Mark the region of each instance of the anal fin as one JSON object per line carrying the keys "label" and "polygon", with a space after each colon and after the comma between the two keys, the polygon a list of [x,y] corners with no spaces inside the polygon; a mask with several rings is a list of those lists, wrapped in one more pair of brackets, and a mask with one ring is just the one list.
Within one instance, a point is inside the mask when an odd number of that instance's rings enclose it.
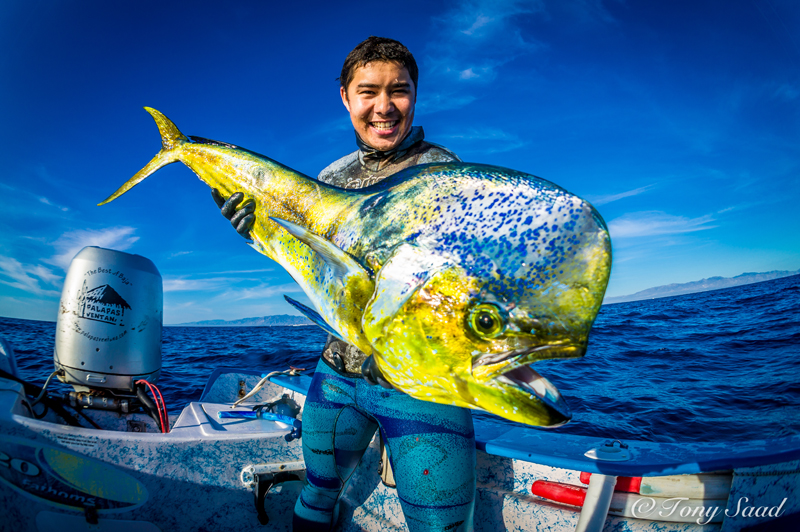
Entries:
{"label": "anal fin", "polygon": [[314,310],[284,294],[286,301],[292,305],[311,321],[333,336],[343,341],[348,342],[329,324],[328,324],[322,316]]}

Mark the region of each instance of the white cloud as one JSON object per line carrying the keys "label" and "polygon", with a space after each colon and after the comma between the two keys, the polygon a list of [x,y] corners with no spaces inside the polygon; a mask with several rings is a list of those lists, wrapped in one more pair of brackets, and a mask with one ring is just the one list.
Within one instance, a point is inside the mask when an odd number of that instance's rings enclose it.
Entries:
{"label": "white cloud", "polygon": [[481,40],[490,39],[509,29],[513,32],[518,31],[517,22],[520,15],[540,13],[545,13],[543,0],[468,0],[462,2],[458,2],[455,7],[436,19],[435,22],[445,34],[441,36],[445,39],[460,35]]}
{"label": "white cloud", "polygon": [[424,65],[429,72],[424,75],[425,79],[442,75],[465,81],[489,81],[494,79],[498,68],[519,56],[539,49],[540,44],[523,37],[520,25],[520,16],[545,12],[543,2],[535,0],[472,0],[459,3],[453,8],[434,20],[434,32],[439,38],[432,41],[426,50]]}
{"label": "white cloud", "polygon": [[61,206],[51,202],[48,198],[44,197],[39,197],[39,201],[44,204],[50,206],[52,206],[60,210],[65,212],[70,211],[68,207]]}
{"label": "white cloud", "polygon": [[53,244],[57,254],[44,261],[66,269],[76,254],[86,246],[95,246],[123,251],[130,248],[140,237],[132,236],[136,229],[132,227],[112,227],[107,229],[97,230],[77,230],[62,234]]}
{"label": "white cloud", "polygon": [[[275,268],[243,270],[232,270],[213,272],[204,272],[178,276],[166,275],[162,276],[164,292],[181,292],[198,291],[202,292],[207,296],[225,289],[224,298],[239,299],[236,294],[243,291],[258,290],[263,286],[263,277],[251,274],[256,274],[274,272]],[[230,288],[243,284],[256,284],[258,288]],[[297,286],[292,284],[287,286]]]}
{"label": "white cloud", "polygon": [[628,197],[639,195],[647,191],[653,187],[653,185],[648,185],[646,186],[614,194],[610,194],[597,196],[587,196],[586,199],[595,206],[598,206],[606,204]]}
{"label": "white cloud", "polygon": [[224,280],[216,279],[194,279],[176,278],[164,277],[162,280],[164,292],[193,291],[206,291],[219,289],[224,286]]}
{"label": "white cloud", "polygon": [[711,214],[695,218],[688,218],[657,211],[647,211],[626,214],[611,221],[608,225],[612,239],[679,234],[700,231],[715,228],[711,223],[715,221]]}
{"label": "white cloud", "polygon": [[465,34],[469,35],[473,35],[476,31],[486,26],[492,22],[492,18],[483,14],[479,14],[475,20],[472,26],[466,30],[462,30]]}
{"label": "white cloud", "polygon": [[[236,301],[236,300],[268,298],[281,295],[285,293],[297,293],[303,291],[295,282],[278,285],[270,285],[257,278],[237,277],[215,277],[191,279],[192,278],[164,276],[163,281],[163,292],[187,292],[196,291],[201,292],[210,298],[212,293],[215,300]],[[244,283],[251,283],[256,282],[255,286],[246,287],[236,286]],[[229,272],[233,273],[247,273],[245,272]]]}
{"label": "white cloud", "polygon": [[557,4],[555,2],[551,3],[551,7],[561,9],[574,20],[580,23],[586,24],[597,23],[615,23],[616,21],[603,4],[609,0],[571,0],[567,1],[561,0],[556,0]]}
{"label": "white cloud", "polygon": [[264,268],[266,269],[244,270],[231,270],[215,272],[209,272],[209,274],[220,275],[236,274],[259,273],[274,272],[276,268]]}
{"label": "white cloud", "polygon": [[[467,0],[451,3],[452,7],[432,20],[432,38],[418,59],[421,69],[422,91],[420,113],[429,113],[439,110],[460,108],[468,105],[477,98],[463,93],[474,87],[483,87],[497,78],[503,66],[521,57],[546,50],[548,45],[532,35],[530,20],[534,18],[550,23],[561,23],[564,18],[571,24],[599,21],[603,23],[614,21],[600,0],[561,0],[547,2],[543,0]],[[426,87],[432,87],[435,92],[429,97],[430,103],[425,104]],[[536,75],[532,71],[525,74],[530,78]],[[558,20],[554,19],[552,13],[558,13]]]}
{"label": "white cloud", "polygon": [[190,278],[165,276],[163,279],[163,288],[164,292],[176,292],[201,291],[207,294],[216,291],[229,288],[237,283],[245,281],[259,281],[259,279],[246,278],[242,277],[226,277]]}
{"label": "white cloud", "polygon": [[421,116],[439,111],[458,109],[467,106],[477,99],[475,96],[462,94],[457,95],[453,94],[438,93],[430,94],[426,92],[418,99],[416,107],[416,115]]}
{"label": "white cloud", "polygon": [[787,101],[792,102],[800,97],[800,89],[794,86],[787,83],[785,83],[775,88],[773,94],[775,98],[781,99]]}
{"label": "white cloud", "polygon": [[220,296],[223,299],[243,300],[248,299],[264,299],[289,293],[303,293],[299,285],[295,283],[288,283],[280,285],[275,285],[261,284],[255,287],[230,290]]}
{"label": "white cloud", "polygon": [[432,33],[434,37],[417,59],[420,65],[422,87],[417,114],[462,108],[476,100],[475,96],[465,93],[465,89],[476,84],[482,85],[495,79],[500,68],[505,64],[522,55],[531,53],[540,48],[541,44],[523,37],[520,25],[520,16],[543,12],[543,2],[536,0],[471,0],[454,4],[453,8],[432,20]]}
{"label": "white cloud", "polygon": [[45,282],[49,284],[59,286],[63,280],[63,276],[54,273],[47,268],[41,265],[36,265],[31,268],[31,273]]}
{"label": "white cloud", "polygon": [[60,291],[46,288],[44,285],[59,285],[63,277],[54,273],[46,267],[39,265],[32,265],[24,264],[13,258],[7,257],[0,257],[0,274],[8,279],[0,279],[0,283],[16,288],[20,289],[28,293],[43,296],[51,296],[60,297]]}
{"label": "white cloud", "polygon": [[463,144],[468,144],[469,151],[473,153],[501,153],[511,151],[527,144],[527,142],[520,139],[517,135],[493,128],[488,128],[478,129],[472,128],[462,132],[449,134],[439,135],[444,139],[454,140]]}

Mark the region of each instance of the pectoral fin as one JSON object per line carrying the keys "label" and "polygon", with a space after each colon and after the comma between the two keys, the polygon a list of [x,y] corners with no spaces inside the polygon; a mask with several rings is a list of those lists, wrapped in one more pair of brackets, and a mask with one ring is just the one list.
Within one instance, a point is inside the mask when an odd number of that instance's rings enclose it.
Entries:
{"label": "pectoral fin", "polygon": [[284,295],[285,299],[305,316],[310,320],[327,332],[340,340],[347,341],[341,337],[340,333],[325,321],[325,319],[314,310],[293,299],[288,296]]}
{"label": "pectoral fin", "polygon": [[[312,317],[300,307],[296,307],[325,330],[362,350],[366,353],[372,352],[372,348],[364,337],[361,324],[363,311],[374,291],[374,283],[371,273],[352,256],[328,240],[295,223],[272,217],[270,219],[285,229],[293,236],[310,247],[319,259],[328,266],[315,281],[324,289],[315,302],[315,306],[320,310],[320,314],[310,311],[319,318]],[[327,329],[322,323],[327,324]],[[309,297],[314,298],[310,293]]]}
{"label": "pectoral fin", "polygon": [[314,233],[299,225],[289,221],[274,217],[270,217],[270,219],[285,229],[291,234],[306,244],[322,257],[331,269],[336,277],[343,279],[351,275],[363,276],[368,279],[371,277],[370,273],[350,255],[328,240]]}
{"label": "pectoral fin", "polygon": [[374,283],[371,272],[363,266],[352,256],[328,240],[295,223],[273,217],[269,218],[285,229],[292,235],[310,247],[329,267],[331,294],[332,299],[328,302],[337,307],[355,307],[359,312],[358,320],[360,323],[360,313],[373,293]]}
{"label": "pectoral fin", "polygon": [[451,265],[447,259],[411,244],[400,244],[376,275],[374,294],[366,306],[362,321],[362,327],[369,341],[376,346],[387,340],[385,334],[392,322],[400,316],[400,310],[406,303],[428,279],[437,272]]}

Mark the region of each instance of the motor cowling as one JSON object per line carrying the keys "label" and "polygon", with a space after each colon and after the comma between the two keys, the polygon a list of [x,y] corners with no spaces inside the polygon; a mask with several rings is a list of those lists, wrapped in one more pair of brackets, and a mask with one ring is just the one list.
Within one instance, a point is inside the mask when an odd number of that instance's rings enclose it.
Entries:
{"label": "motor cowling", "polygon": [[78,391],[106,389],[129,393],[135,392],[135,382],[141,378],[155,384],[161,372],[161,349],[163,318],[163,292],[161,276],[153,262],[142,256],[96,247],[85,247],[73,259],[68,270],[62,294],[57,322],[54,355],[55,368],[63,371],[58,380],[72,385]]}

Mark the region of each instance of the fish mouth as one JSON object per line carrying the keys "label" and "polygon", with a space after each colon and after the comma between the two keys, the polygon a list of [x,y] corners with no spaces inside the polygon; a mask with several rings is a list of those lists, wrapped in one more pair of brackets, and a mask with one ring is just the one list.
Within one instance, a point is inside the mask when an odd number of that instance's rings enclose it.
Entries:
{"label": "fish mouth", "polygon": [[473,373],[478,379],[487,380],[537,361],[546,360],[576,358],[584,355],[587,347],[585,344],[563,343],[550,343],[550,344],[487,354],[481,354],[473,359]]}
{"label": "fish mouth", "polygon": [[556,414],[552,416],[555,421],[548,427],[556,427],[567,423],[572,417],[571,411],[566,401],[555,386],[548,380],[529,366],[520,366],[495,378],[497,382],[513,387],[537,399]]}
{"label": "fish mouth", "polygon": [[547,379],[530,367],[534,361],[545,359],[572,358],[582,356],[586,350],[586,345],[563,344],[552,344],[483,355],[473,360],[473,374],[476,378],[485,382],[490,380],[505,387],[509,386],[541,402],[552,414],[554,422],[548,426],[553,427],[562,425],[570,420],[572,416],[570,409],[565,400],[556,387]]}

